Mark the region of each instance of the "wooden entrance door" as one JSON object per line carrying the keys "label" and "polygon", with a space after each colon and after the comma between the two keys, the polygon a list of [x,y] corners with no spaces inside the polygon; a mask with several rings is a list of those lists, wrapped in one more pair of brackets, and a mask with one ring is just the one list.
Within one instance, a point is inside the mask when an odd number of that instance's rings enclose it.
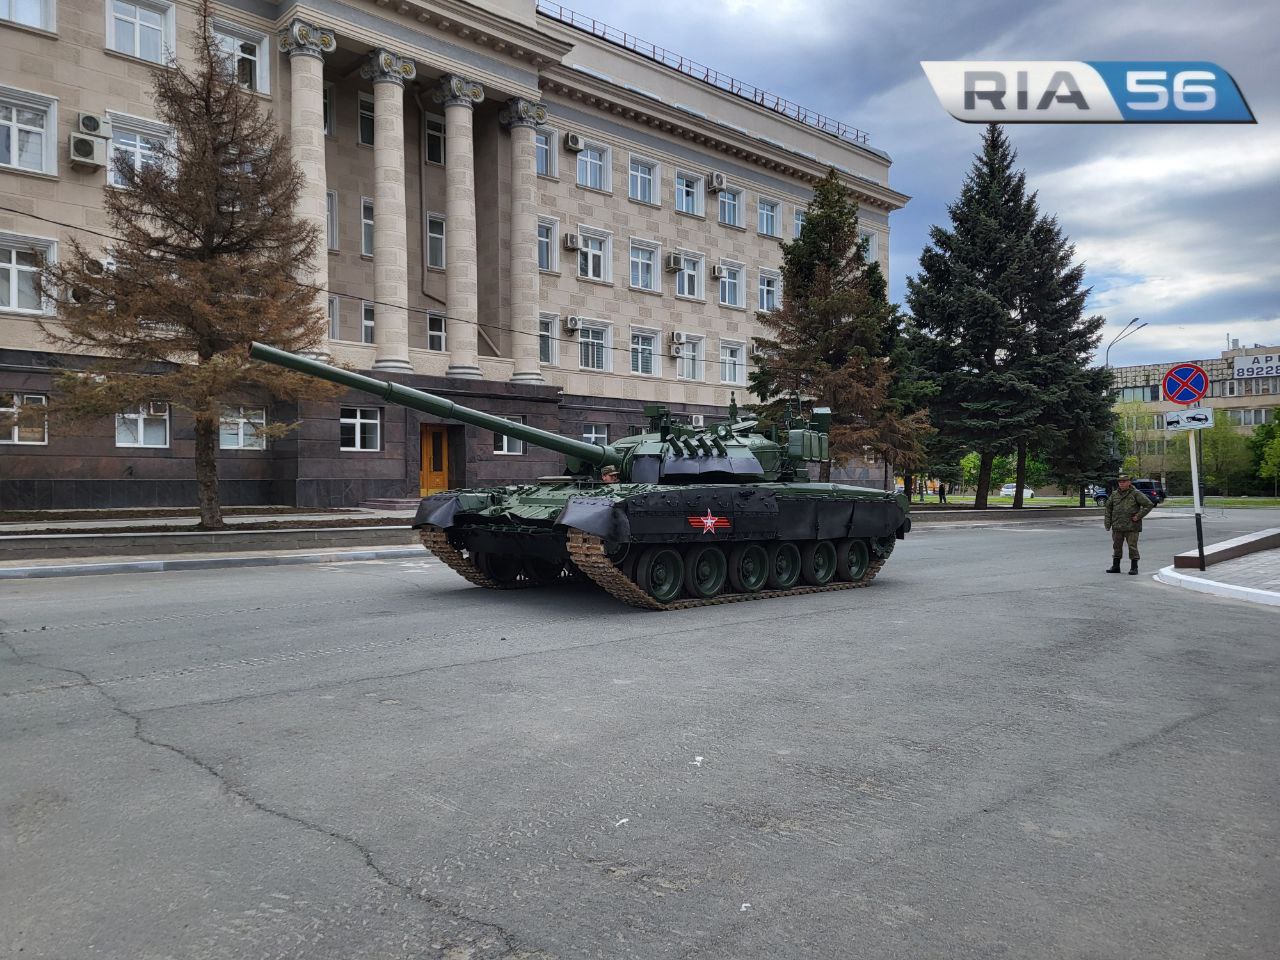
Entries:
{"label": "wooden entrance door", "polygon": [[449,489],[448,449],[448,427],[423,424],[421,428],[421,453],[420,490],[423,497]]}

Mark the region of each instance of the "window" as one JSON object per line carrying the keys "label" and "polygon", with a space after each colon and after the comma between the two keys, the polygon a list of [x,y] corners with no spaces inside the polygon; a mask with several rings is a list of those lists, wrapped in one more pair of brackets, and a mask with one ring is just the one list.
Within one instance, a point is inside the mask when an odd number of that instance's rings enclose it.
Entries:
{"label": "window", "polygon": [[361,333],[361,342],[367,344],[375,344],[375,305],[368,302],[362,302]]}
{"label": "window", "polygon": [[1160,384],[1154,384],[1138,387],[1125,387],[1120,390],[1120,401],[1125,402],[1139,401],[1143,402],[1156,401],[1160,400]]}
{"label": "window", "polygon": [[558,356],[558,345],[556,331],[556,325],[559,319],[557,315],[544,313],[539,316],[539,359],[541,363],[550,364],[556,364]]}
{"label": "window", "polygon": [[659,375],[660,360],[658,349],[660,336],[656,331],[640,330],[633,329],[631,333],[631,371],[636,374],[647,375]]}
{"label": "window", "polygon": [[340,407],[340,451],[380,451],[380,441],[382,408],[358,407]]}
{"label": "window", "polygon": [[266,422],[264,407],[223,407],[220,428],[220,449],[265,449],[265,438],[260,434]]}
{"label": "window", "polygon": [[549,271],[558,271],[558,248],[557,243],[558,221],[540,218],[538,223],[537,234],[538,265],[540,270]]}
{"label": "window", "polygon": [[582,440],[587,443],[602,446],[607,446],[608,442],[608,429],[607,425],[601,424],[584,424],[582,432]]}
{"label": "window", "polygon": [[796,238],[800,237],[802,230],[807,218],[807,210],[797,207],[794,212],[794,227],[793,234]]}
{"label": "window", "polygon": [[165,448],[169,446],[169,405],[164,402],[151,401],[125,411],[116,415],[116,447],[138,447]]}
{"label": "window", "polygon": [[681,379],[703,381],[703,355],[704,343],[702,338],[686,337],[685,343],[680,346],[680,355],[677,361],[677,376]]}
{"label": "window", "polygon": [[162,63],[171,55],[174,45],[173,36],[174,24],[172,3],[153,0],[133,3],[111,0],[108,10],[107,45],[109,49],[155,63]]}
{"label": "window", "polygon": [[427,326],[427,348],[433,351],[444,352],[447,348],[446,319],[444,315],[432,313],[428,315]]}
{"label": "window", "polygon": [[537,129],[535,133],[536,172],[538,176],[553,177],[557,176],[556,135],[554,131],[542,129]]}
{"label": "window", "polygon": [[329,296],[327,299],[327,313],[329,333],[329,338],[335,340],[340,339],[339,302],[337,296]]}
{"label": "window", "polygon": [[269,47],[265,36],[230,25],[215,23],[213,27],[214,38],[227,58],[237,82],[248,90],[269,93]]}
{"label": "window", "polygon": [[374,99],[371,94],[360,93],[358,97],[358,142],[363,145],[373,146],[374,142],[374,122],[375,114]]}
{"label": "window", "polygon": [[426,221],[427,241],[427,267],[437,269],[446,269],[446,257],[445,218],[437,214],[429,214]]}
{"label": "window", "polygon": [[45,312],[46,306],[38,290],[37,279],[43,259],[56,260],[56,245],[51,241],[0,232],[0,311],[6,311],[37,314]]}
{"label": "window", "polygon": [[656,203],[654,186],[658,179],[657,174],[657,165],[651,161],[632,157],[629,164],[628,195],[630,199],[645,203],[652,204]]}
{"label": "window", "polygon": [[676,275],[677,286],[676,291],[677,296],[695,299],[701,299],[703,295],[702,278],[703,256],[695,254],[682,253],[680,259],[680,266]]}
{"label": "window", "polygon": [[53,11],[52,0],[0,0],[0,20],[7,20],[21,25],[53,31]]}
{"label": "window", "polygon": [[675,180],[675,198],[677,211],[700,216],[703,211],[703,181],[701,177],[681,172],[677,172]]}
{"label": "window", "polygon": [[445,122],[443,117],[426,114],[424,118],[424,152],[425,162],[440,165],[445,165]]}
{"label": "window", "polygon": [[719,222],[726,225],[735,226],[741,226],[742,193],[738,190],[729,188],[719,191]]}
{"label": "window", "polygon": [[44,445],[48,443],[47,418],[39,424],[11,422],[12,418],[16,418],[24,407],[47,406],[47,398],[44,394],[18,393],[0,393],[0,444]]}
{"label": "window", "polygon": [[579,329],[580,352],[580,368],[587,369],[605,371],[609,369],[609,328],[601,326],[584,326]]}
{"label": "window", "polygon": [[580,242],[578,272],[580,277],[607,282],[611,281],[611,235],[606,232],[579,226]]}
{"label": "window", "polygon": [[879,235],[873,231],[859,230],[859,239],[867,241],[866,257],[867,261],[871,262],[878,259]]}
{"label": "window", "polygon": [[722,383],[741,385],[745,383],[745,370],[744,359],[745,349],[743,344],[722,341],[720,345],[720,378]]}
{"label": "window", "polygon": [[630,243],[630,286],[636,289],[654,292],[661,290],[659,265],[660,261],[660,247],[656,244],[645,241],[632,239]]}
{"label": "window", "polygon": [[722,261],[720,268],[721,275],[719,282],[719,301],[721,305],[736,307],[742,307],[742,279],[743,269],[741,265]]}
{"label": "window", "polygon": [[338,250],[338,220],[337,195],[335,191],[326,191],[326,240],[328,250]]}
{"label": "window", "polygon": [[758,303],[758,309],[762,311],[769,311],[777,309],[779,305],[779,298],[780,278],[778,274],[761,270],[759,278]]}
{"label": "window", "polygon": [[[503,455],[523,455],[524,451],[524,441],[497,433],[493,433],[494,440],[493,453]],[[512,422],[523,424],[527,421],[523,415],[517,415],[504,418]]]}
{"label": "window", "polygon": [[116,167],[120,162],[138,172],[147,167],[161,165],[164,161],[164,153],[173,133],[165,126],[156,122],[108,112],[112,131],[110,147],[110,166],[108,172],[108,183],[114,186],[124,186],[125,182]]}
{"label": "window", "polygon": [[323,131],[325,136],[333,136],[333,127],[334,111],[333,107],[334,101],[334,84],[326,81],[323,86],[322,101]]}
{"label": "window", "polygon": [[587,143],[578,154],[577,163],[577,182],[579,186],[604,191],[611,190],[610,164],[611,149],[599,144]]}
{"label": "window", "polygon": [[57,173],[56,148],[57,131],[56,101],[50,98],[0,86],[0,166],[52,174]]}
{"label": "window", "polygon": [[779,202],[760,198],[758,204],[758,233],[769,236],[779,236],[778,228],[779,212]]}
{"label": "window", "polygon": [[361,199],[361,255],[366,256],[372,256],[374,252],[374,204],[372,199],[366,197]]}

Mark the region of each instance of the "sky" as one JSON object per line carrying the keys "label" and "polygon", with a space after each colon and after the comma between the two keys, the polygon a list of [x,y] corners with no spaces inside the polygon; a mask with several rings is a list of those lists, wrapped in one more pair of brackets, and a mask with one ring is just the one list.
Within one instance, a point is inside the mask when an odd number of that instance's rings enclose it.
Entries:
{"label": "sky", "polygon": [[937,100],[920,67],[920,60],[1209,60],[1232,74],[1259,122],[1255,125],[1012,125],[1006,128],[1044,212],[1056,215],[1074,244],[1092,290],[1088,311],[1107,318],[1103,347],[1135,316],[1149,324],[1110,349],[1112,366],[1217,357],[1229,343],[1280,345],[1280,70],[1280,23],[1274,3],[1261,0],[1214,5],[1180,0],[1119,4],[1082,0],[1028,4],[1025,0],[905,0],[704,0],[569,0],[565,6],[869,132],[872,145],[893,157],[889,184],[913,199],[890,219],[890,296],[901,303],[932,223],[948,224],[947,205],[955,198],[979,145],[982,127],[952,119]]}

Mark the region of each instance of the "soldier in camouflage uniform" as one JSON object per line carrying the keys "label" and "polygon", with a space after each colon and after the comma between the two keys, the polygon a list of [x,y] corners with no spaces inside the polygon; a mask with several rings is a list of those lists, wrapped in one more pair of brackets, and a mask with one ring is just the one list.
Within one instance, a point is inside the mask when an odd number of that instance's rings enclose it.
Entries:
{"label": "soldier in camouflage uniform", "polygon": [[1132,485],[1130,477],[1122,474],[1118,478],[1117,490],[1108,497],[1105,503],[1104,526],[1112,533],[1113,551],[1113,563],[1106,573],[1119,573],[1123,547],[1127,542],[1130,561],[1129,575],[1137,575],[1139,562],[1138,540],[1143,518],[1153,507],[1152,501]]}

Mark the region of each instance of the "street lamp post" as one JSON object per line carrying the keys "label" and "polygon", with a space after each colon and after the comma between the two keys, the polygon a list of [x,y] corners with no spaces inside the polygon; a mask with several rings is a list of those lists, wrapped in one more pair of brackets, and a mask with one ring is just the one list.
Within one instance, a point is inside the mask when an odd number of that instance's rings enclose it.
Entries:
{"label": "street lamp post", "polygon": [[[1148,325],[1146,322],[1140,322],[1140,318],[1134,317],[1126,325],[1108,344],[1104,352],[1104,367],[1110,370],[1109,353],[1112,346]],[[1109,439],[1109,452],[1112,462],[1117,459],[1118,452],[1116,448],[1114,429]],[[1110,482],[1108,479],[1106,485],[1108,496],[1110,493]]]}

